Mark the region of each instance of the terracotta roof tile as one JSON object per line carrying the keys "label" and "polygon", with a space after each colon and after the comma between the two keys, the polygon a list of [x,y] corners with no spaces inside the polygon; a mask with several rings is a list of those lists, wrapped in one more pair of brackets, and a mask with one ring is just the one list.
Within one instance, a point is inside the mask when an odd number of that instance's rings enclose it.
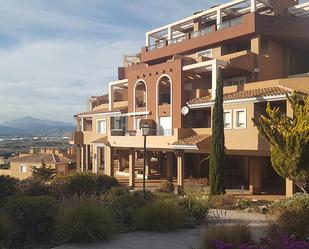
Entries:
{"label": "terracotta roof tile", "polygon": [[[271,87],[256,89],[240,91],[229,93],[224,94],[224,101],[228,101],[241,99],[245,99],[262,97],[266,97],[284,95],[290,93],[291,93],[291,91],[287,89],[277,86],[273,87]],[[189,105],[193,105],[210,103],[212,102],[211,98],[211,94],[206,96],[194,99],[188,102]]]}
{"label": "terracotta roof tile", "polygon": [[201,142],[205,139],[209,138],[211,136],[208,134],[199,134],[195,135],[180,139],[172,144],[175,146],[195,146],[200,142]]}
{"label": "terracotta roof tile", "polygon": [[60,156],[55,154],[32,154],[34,155],[29,155],[21,157],[14,157],[9,159],[9,162],[31,163],[42,163],[43,160],[46,164],[64,163],[68,163],[72,161],[71,160],[65,157]]}
{"label": "terracotta roof tile", "polygon": [[107,108],[94,110],[80,113],[79,113],[75,116],[83,115],[100,114],[106,113],[117,112],[126,113],[128,108],[127,106],[122,106],[124,107],[115,108],[111,110],[110,110]]}

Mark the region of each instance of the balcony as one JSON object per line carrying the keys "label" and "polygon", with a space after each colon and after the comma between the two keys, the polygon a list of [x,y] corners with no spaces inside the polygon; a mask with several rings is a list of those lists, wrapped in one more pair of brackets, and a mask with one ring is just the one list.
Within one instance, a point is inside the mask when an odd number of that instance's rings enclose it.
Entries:
{"label": "balcony", "polygon": [[205,45],[210,46],[224,41],[251,34],[255,33],[255,13],[249,13],[242,16],[223,22],[218,25],[214,25],[203,28],[197,31],[185,33],[170,40],[160,40],[149,46],[142,49],[141,58],[141,62],[145,63],[162,58],[167,58],[176,54],[180,54],[190,50],[194,50],[205,47]]}
{"label": "balcony", "polygon": [[72,131],[74,132],[70,132],[69,137],[69,143],[73,145],[82,144],[83,144],[83,132],[79,131]]}
{"label": "balcony", "polygon": [[176,37],[172,39],[165,41],[159,41],[155,43],[155,44],[148,47],[147,46],[147,51],[153,51],[164,47],[167,46],[180,43],[187,39],[194,39],[203,36],[207,35],[213,32],[230,28],[239,25],[243,23],[243,16],[236,18],[223,22],[219,25],[215,25],[201,29],[202,30],[195,31],[185,34],[182,36]]}
{"label": "balcony", "polygon": [[[124,137],[122,136],[131,137],[142,136],[142,131],[140,130],[128,130],[114,129],[116,130],[111,130],[111,136],[119,136]],[[173,129],[151,129],[150,132],[149,136],[173,136]]]}

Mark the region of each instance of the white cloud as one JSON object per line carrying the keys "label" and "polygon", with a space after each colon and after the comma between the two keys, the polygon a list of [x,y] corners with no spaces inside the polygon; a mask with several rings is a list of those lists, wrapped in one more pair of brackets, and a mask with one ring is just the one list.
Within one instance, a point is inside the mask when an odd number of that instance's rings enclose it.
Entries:
{"label": "white cloud", "polygon": [[42,118],[51,118],[66,121],[72,121],[73,114],[85,110],[88,96],[106,93],[107,83],[117,78],[117,67],[122,65],[122,54],[139,52],[144,42],[144,32],[153,28],[192,14],[196,10],[209,7],[212,1],[196,0],[185,0],[155,1],[133,0],[128,1],[118,0],[52,0],[0,0],[1,5],[0,12],[0,122],[26,115],[31,115]]}

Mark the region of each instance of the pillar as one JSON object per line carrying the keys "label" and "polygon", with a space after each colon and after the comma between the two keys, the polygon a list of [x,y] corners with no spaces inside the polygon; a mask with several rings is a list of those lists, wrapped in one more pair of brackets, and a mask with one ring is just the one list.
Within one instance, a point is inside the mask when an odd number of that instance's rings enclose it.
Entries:
{"label": "pillar", "polygon": [[89,167],[89,162],[90,164],[89,158],[90,150],[89,145],[86,145],[85,154],[85,171],[88,171]]}
{"label": "pillar", "polygon": [[123,161],[123,150],[118,150],[118,171],[122,171],[124,166]]}
{"label": "pillar", "polygon": [[261,163],[262,159],[255,158],[249,160],[249,191],[253,194],[260,194],[262,189],[262,167]]}
{"label": "pillar", "polygon": [[76,163],[77,171],[79,171],[80,172],[82,168],[82,163],[81,165],[82,157],[82,150],[80,145],[77,145],[76,148]]}
{"label": "pillar", "polygon": [[257,8],[257,0],[251,0],[251,12],[256,12]]}
{"label": "pillar", "polygon": [[215,101],[216,91],[217,82],[218,74],[218,69],[219,71],[218,63],[216,59],[214,59],[212,65],[212,96],[211,96],[213,101],[214,99]]}
{"label": "pillar", "polygon": [[113,152],[113,148],[109,146],[106,146],[105,149],[105,174],[109,176],[114,176],[114,161]]}
{"label": "pillar", "polygon": [[286,196],[289,197],[293,196],[295,193],[295,185],[291,180],[287,179],[286,180]]}
{"label": "pillar", "polygon": [[172,180],[173,178],[173,156],[174,156],[172,152],[167,152],[167,180]]}
{"label": "pillar", "polygon": [[81,171],[83,172],[85,171],[86,157],[86,146],[84,145],[82,145],[81,150]]}
{"label": "pillar", "polygon": [[177,183],[179,187],[183,187],[184,185],[185,166],[184,163],[184,151],[180,150],[176,152],[177,160]]}
{"label": "pillar", "polygon": [[219,9],[218,8],[217,13],[216,19],[217,29],[220,29],[220,26],[222,22],[222,11],[223,10]]}
{"label": "pillar", "polygon": [[146,176],[149,176],[151,172],[150,171],[150,163],[152,155],[152,152],[148,151],[150,152],[147,152],[146,165],[146,173],[145,171]]}
{"label": "pillar", "polygon": [[168,26],[168,41],[169,41],[173,38],[172,27],[170,26]]}
{"label": "pillar", "polygon": [[135,187],[135,158],[136,160],[135,153],[135,149],[130,149],[129,154],[129,187]]}

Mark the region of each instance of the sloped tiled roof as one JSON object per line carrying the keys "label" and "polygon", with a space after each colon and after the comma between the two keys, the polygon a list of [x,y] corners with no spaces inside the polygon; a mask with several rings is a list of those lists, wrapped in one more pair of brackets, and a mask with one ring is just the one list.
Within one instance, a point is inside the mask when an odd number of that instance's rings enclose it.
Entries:
{"label": "sloped tiled roof", "polygon": [[[290,90],[277,86],[273,87],[269,87],[256,89],[240,91],[229,93],[224,94],[224,101],[229,101],[233,100],[246,99],[263,97],[278,96],[287,94],[292,92]],[[189,105],[194,105],[201,104],[212,103],[211,96],[212,95],[208,95],[206,96],[194,99],[188,102]]]}
{"label": "sloped tiled roof", "polygon": [[111,110],[107,109],[109,108],[104,108],[90,111],[79,113],[75,116],[83,115],[100,114],[106,113],[109,114],[107,113],[117,112],[126,113],[128,108],[126,107],[128,106],[122,106],[124,107],[115,108]]}
{"label": "sloped tiled roof", "polygon": [[201,142],[205,139],[209,138],[211,136],[208,134],[199,134],[195,135],[180,139],[172,144],[174,146],[197,146],[197,144]]}
{"label": "sloped tiled roof", "polygon": [[21,157],[14,157],[9,159],[9,162],[31,163],[42,163],[42,161],[47,164],[66,163],[72,162],[71,160],[65,157],[54,154],[32,154],[34,155],[30,155]]}

